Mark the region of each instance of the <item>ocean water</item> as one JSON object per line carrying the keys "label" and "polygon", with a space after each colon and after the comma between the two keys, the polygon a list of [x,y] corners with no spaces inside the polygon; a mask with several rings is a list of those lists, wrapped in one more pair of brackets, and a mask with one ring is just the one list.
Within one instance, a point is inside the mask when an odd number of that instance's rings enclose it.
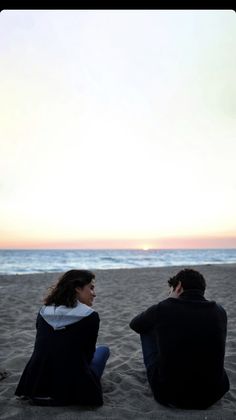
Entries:
{"label": "ocean water", "polygon": [[178,249],[168,250],[146,250],[148,251],[140,250],[0,250],[0,274],[18,274],[48,272],[62,272],[74,268],[91,269],[108,269],[131,268],[148,267],[179,266],[181,265],[188,266],[196,264],[219,264],[236,263],[236,249],[215,249],[185,250]]}

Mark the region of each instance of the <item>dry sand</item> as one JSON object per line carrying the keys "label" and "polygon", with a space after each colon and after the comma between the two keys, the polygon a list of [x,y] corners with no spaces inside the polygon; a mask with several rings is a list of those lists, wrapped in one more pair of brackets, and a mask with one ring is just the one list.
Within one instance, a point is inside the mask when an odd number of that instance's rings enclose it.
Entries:
{"label": "dry sand", "polygon": [[207,285],[206,297],[217,301],[224,306],[228,314],[228,331],[225,364],[231,383],[231,389],[222,400],[207,410],[182,410],[166,408],[155,401],[148,385],[142,359],[139,338],[129,327],[129,323],[132,317],[149,306],[165,298],[168,292],[167,281],[169,276],[177,273],[182,267],[149,268],[142,269],[95,270],[97,297],[93,308],[98,311],[101,319],[98,343],[110,345],[111,355],[102,379],[104,394],[104,406],[97,408],[83,408],[75,406],[67,407],[35,407],[14,397],[15,389],[23,369],[31,354],[34,345],[36,316],[47,288],[57,279],[58,274],[50,273],[27,275],[18,275],[0,276],[1,303],[0,308],[0,323],[1,327],[0,336],[0,371],[4,375],[0,375],[0,419],[61,419],[65,420],[74,419],[137,419],[186,419],[229,420],[236,419],[236,307],[235,303],[236,289],[236,265],[207,265],[205,266],[194,266],[206,277]]}

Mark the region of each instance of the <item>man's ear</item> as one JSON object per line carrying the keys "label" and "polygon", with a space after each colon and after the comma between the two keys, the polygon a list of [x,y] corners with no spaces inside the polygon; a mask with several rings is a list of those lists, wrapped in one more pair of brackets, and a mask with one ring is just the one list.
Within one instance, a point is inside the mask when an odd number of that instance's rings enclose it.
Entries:
{"label": "man's ear", "polygon": [[180,280],[175,289],[176,294],[179,295],[183,292],[182,282],[181,284]]}

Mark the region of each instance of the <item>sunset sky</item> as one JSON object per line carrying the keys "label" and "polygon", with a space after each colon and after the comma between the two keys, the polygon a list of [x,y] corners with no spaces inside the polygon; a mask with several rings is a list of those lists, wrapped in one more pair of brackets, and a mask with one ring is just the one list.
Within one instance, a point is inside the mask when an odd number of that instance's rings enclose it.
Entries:
{"label": "sunset sky", "polygon": [[135,248],[140,247],[167,248],[236,247],[236,13],[229,10],[51,10],[8,10],[0,13],[0,239],[0,248]]}

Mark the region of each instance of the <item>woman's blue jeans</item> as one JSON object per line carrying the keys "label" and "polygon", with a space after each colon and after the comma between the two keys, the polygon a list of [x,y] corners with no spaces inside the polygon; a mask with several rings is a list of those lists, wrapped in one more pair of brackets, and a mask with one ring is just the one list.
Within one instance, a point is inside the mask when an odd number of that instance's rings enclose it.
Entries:
{"label": "woman's blue jeans", "polygon": [[110,352],[109,347],[105,346],[97,346],[95,351],[94,356],[90,364],[90,367],[93,371],[100,379],[102,375],[106,365],[106,363],[110,355]]}

